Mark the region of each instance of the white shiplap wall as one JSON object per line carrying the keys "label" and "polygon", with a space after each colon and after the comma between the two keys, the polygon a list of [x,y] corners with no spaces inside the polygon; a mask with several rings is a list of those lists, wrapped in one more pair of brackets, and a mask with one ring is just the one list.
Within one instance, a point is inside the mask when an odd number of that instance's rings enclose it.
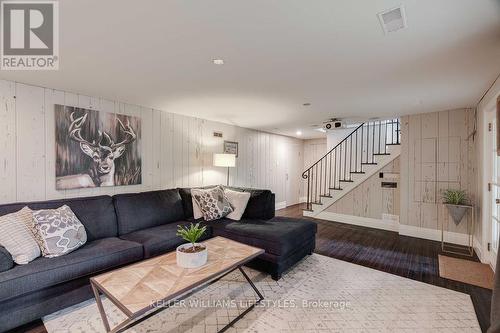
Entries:
{"label": "white shiplap wall", "polygon": [[[31,201],[94,195],[134,192],[177,187],[186,187],[225,183],[226,169],[212,167],[212,155],[216,152],[222,152],[224,140],[239,141],[239,155],[236,168],[231,169],[231,185],[272,189],[276,194],[276,202],[282,206],[285,201],[296,203],[301,194],[289,189],[300,190],[301,174],[303,163],[303,140],[266,133],[225,124],[109,100],[7,81],[0,80],[0,204],[21,201]],[[142,185],[114,187],[55,191],[55,139],[54,103],[142,117]],[[214,131],[223,132],[223,138],[212,137]],[[296,150],[299,146],[299,154],[286,153],[292,148]]]}

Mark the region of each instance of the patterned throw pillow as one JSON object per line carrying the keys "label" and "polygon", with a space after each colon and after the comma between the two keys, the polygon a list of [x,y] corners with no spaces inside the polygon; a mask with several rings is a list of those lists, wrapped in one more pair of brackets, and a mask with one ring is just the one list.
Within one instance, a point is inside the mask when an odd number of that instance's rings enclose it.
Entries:
{"label": "patterned throw pillow", "polygon": [[57,257],[69,253],[86,243],[87,237],[85,229],[83,225],[68,206],[65,205],[57,209],[52,209],[40,210],[33,212],[33,221],[32,230],[44,257]]}
{"label": "patterned throw pillow", "polygon": [[9,252],[16,263],[21,265],[26,264],[40,256],[40,249],[31,231],[32,218],[32,210],[27,207],[25,207],[17,212],[6,215],[0,217],[0,245],[4,247]]}
{"label": "patterned throw pillow", "polygon": [[203,215],[205,221],[209,221],[216,220],[226,216],[234,210],[231,206],[224,193],[224,190],[219,186],[209,189],[192,189],[191,192],[193,200],[195,200],[199,207]]}

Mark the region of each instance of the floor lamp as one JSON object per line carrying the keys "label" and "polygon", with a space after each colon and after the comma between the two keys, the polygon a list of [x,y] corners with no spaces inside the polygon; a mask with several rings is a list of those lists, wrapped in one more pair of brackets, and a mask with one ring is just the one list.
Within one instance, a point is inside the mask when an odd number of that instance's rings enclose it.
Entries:
{"label": "floor lamp", "polygon": [[213,165],[217,167],[227,167],[227,186],[229,186],[229,168],[234,167],[235,167],[236,161],[236,155],[234,154],[228,154],[222,153],[220,154],[214,154],[213,157]]}

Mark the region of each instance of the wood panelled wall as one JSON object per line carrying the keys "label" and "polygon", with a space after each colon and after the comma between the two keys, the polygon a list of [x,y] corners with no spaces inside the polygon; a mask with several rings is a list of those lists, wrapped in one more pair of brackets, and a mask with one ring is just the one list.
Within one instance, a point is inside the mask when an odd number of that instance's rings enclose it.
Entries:
{"label": "wood panelled wall", "polygon": [[[326,209],[327,212],[377,219],[382,219],[383,214],[400,215],[400,194],[399,183],[397,188],[381,188],[382,181],[398,182],[398,179],[390,179],[380,178],[377,172],[339,200]],[[399,156],[379,171],[380,172],[398,174],[400,173],[400,157]]]}
{"label": "wood panelled wall", "polygon": [[402,125],[401,182],[401,213],[400,222],[403,224],[431,229],[440,229],[443,222],[446,230],[461,233],[466,233],[466,219],[457,228],[449,218],[446,207],[442,204],[441,194],[444,189],[462,189],[467,191],[473,203],[476,199],[477,169],[476,161],[477,151],[477,136],[474,142],[470,136],[474,129],[474,109],[462,109],[407,116],[401,118]]}
{"label": "wood panelled wall", "polygon": [[[54,199],[59,198],[144,191],[177,187],[186,187],[225,183],[227,169],[212,167],[212,153],[223,151],[223,140],[239,141],[239,155],[236,168],[231,169],[231,185],[272,189],[276,194],[276,202],[298,203],[303,161],[303,141],[296,139],[262,132],[129,104],[56,90],[0,80],[0,203]],[[59,191],[55,190],[55,139],[54,103],[142,117],[142,185],[112,187]],[[214,131],[223,132],[223,138],[212,137]],[[290,151],[299,152],[291,155]]]}

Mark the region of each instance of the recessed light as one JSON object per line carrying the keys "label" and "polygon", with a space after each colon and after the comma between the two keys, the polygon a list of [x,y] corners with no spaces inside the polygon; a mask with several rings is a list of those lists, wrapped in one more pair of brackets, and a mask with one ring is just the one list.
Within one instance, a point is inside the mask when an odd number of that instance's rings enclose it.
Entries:
{"label": "recessed light", "polygon": [[302,134],[302,133],[299,129],[296,133],[297,136],[301,136]]}
{"label": "recessed light", "polygon": [[307,102],[302,104],[304,105],[302,106],[311,106],[311,103]]}
{"label": "recessed light", "polygon": [[213,64],[218,65],[224,65],[224,60],[222,59],[214,59],[213,62]]}

